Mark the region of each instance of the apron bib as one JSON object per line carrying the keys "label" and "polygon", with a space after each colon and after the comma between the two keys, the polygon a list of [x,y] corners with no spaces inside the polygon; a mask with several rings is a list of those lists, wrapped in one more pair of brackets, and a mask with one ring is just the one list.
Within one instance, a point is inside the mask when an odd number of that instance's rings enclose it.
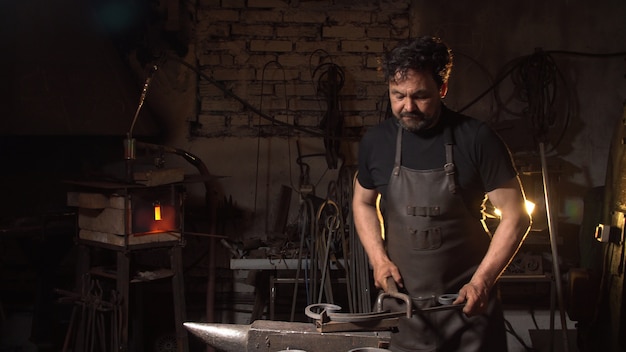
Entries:
{"label": "apron bib", "polygon": [[[411,296],[415,307],[423,308],[435,305],[437,296],[450,293],[457,293],[461,287],[469,281],[487,251],[490,239],[479,221],[469,213],[461,196],[457,194],[454,173],[452,131],[447,127],[444,132],[446,155],[446,164],[441,168],[429,170],[416,170],[403,167],[401,161],[401,151],[403,128],[398,128],[394,166],[388,185],[383,207],[387,251],[390,258],[399,268],[406,292]],[[485,339],[492,341],[496,336],[484,337],[490,327],[488,315],[468,318],[459,309],[412,316],[411,319],[401,318],[397,333],[392,334],[391,351],[506,351],[506,337],[502,323],[503,347],[500,340],[492,350],[483,344]],[[402,307],[393,307],[394,302],[385,303],[387,309],[402,310]],[[489,313],[495,309],[496,300],[492,299]]]}

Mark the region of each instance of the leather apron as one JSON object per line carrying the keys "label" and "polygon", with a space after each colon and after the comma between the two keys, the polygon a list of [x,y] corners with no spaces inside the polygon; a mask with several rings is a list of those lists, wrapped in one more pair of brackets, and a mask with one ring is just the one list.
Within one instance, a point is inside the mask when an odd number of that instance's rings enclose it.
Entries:
{"label": "leather apron", "polygon": [[[468,211],[461,196],[457,193],[454,172],[452,131],[448,126],[444,130],[446,164],[441,168],[429,170],[416,170],[403,167],[401,161],[401,152],[403,128],[398,127],[394,166],[387,188],[383,209],[387,250],[391,260],[398,266],[403,279],[404,289],[411,296],[414,306],[423,308],[436,305],[438,296],[443,294],[458,293],[459,289],[469,281],[486,252],[491,240],[479,220]],[[411,319],[401,318],[397,331],[391,337],[391,351],[507,351],[502,313],[493,294],[489,306],[489,312],[485,315],[467,317],[459,310],[415,314]],[[384,307],[399,310],[406,309],[391,302],[390,308],[386,301]]]}

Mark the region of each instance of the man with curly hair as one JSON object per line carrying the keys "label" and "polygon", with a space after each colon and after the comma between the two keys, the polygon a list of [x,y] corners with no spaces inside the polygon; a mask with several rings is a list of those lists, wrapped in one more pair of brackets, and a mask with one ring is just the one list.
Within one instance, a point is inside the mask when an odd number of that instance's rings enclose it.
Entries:
{"label": "man with curly hair", "polygon": [[[453,62],[452,51],[438,38],[425,36],[402,42],[382,60],[382,70],[389,87],[390,108],[394,116],[367,130],[360,143],[358,174],[352,202],[355,226],[372,265],[375,286],[387,289],[387,279],[391,276],[399,288],[411,297],[415,306],[422,308],[438,304],[436,299],[443,294],[459,294],[453,304],[465,304],[462,310],[444,310],[401,319],[397,331],[392,336],[391,351],[507,351],[503,314],[499,303],[496,282],[519,248],[530,227],[531,219],[525,208],[525,198],[516,169],[507,146],[486,123],[451,110],[443,103]],[[487,199],[503,214],[493,234],[488,233],[481,221],[484,203]],[[377,212],[382,214],[382,227]]]}

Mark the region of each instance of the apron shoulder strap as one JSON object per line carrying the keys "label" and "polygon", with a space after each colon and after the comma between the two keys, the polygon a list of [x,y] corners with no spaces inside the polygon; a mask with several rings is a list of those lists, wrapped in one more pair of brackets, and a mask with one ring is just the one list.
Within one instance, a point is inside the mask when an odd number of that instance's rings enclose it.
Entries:
{"label": "apron shoulder strap", "polygon": [[401,163],[401,152],[402,138],[403,128],[400,126],[398,126],[398,129],[396,141],[396,147],[394,165],[392,173],[393,176],[398,176]]}
{"label": "apron shoulder strap", "polygon": [[453,154],[454,138],[451,126],[446,126],[444,130],[444,138],[445,146],[446,162],[444,166],[444,170],[448,179],[448,187],[450,192],[454,194],[457,188],[455,176],[455,167],[454,163]]}

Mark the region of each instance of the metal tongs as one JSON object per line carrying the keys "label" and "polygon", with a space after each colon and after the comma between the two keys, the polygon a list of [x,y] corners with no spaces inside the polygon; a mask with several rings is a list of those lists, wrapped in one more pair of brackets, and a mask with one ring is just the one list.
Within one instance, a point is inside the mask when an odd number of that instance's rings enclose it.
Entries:
{"label": "metal tongs", "polygon": [[[387,278],[387,289],[379,294],[376,301],[376,311],[368,313],[340,313],[341,307],[337,305],[325,303],[313,304],[306,307],[305,314],[309,317],[315,320],[317,331],[324,332],[359,331],[371,331],[386,330],[397,327],[398,323],[400,317],[405,316],[410,319],[414,312],[421,313],[462,308],[465,304],[452,304],[442,305],[424,308],[413,308],[413,303],[409,295],[399,292],[393,277]],[[406,306],[406,311],[401,311],[393,312],[383,309],[383,301],[390,297],[403,301]]]}

